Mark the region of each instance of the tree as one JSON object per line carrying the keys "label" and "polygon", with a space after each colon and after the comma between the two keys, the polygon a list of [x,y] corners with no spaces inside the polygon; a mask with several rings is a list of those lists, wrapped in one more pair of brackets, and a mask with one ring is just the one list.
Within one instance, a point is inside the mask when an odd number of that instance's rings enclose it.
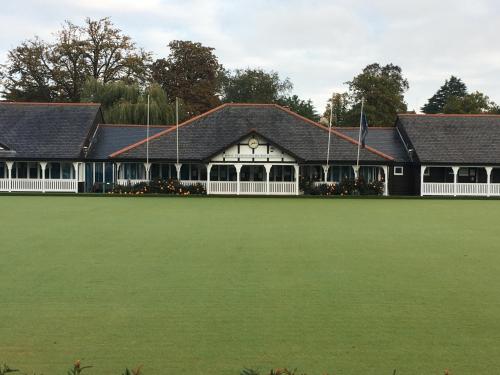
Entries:
{"label": "tree", "polygon": [[255,69],[247,68],[245,69],[238,69],[231,73],[226,73],[223,83],[223,101],[237,103],[275,103],[285,98],[288,93],[292,90],[293,85],[288,78],[282,80],[277,72],[272,71],[267,72],[262,69]]}
{"label": "tree", "polygon": [[[329,125],[330,118],[330,114],[333,114],[332,122],[332,126],[346,126],[346,119],[350,106],[350,102],[348,93],[333,93],[331,98],[329,99],[321,121],[324,124]],[[333,108],[331,108],[333,102]]]}
{"label": "tree", "polygon": [[316,111],[313,105],[311,100],[302,100],[296,95],[291,95],[293,96],[288,96],[278,100],[277,103],[280,105],[288,108],[294,112],[313,121],[319,121],[319,116]]}
{"label": "tree", "polygon": [[[84,85],[82,93],[82,102],[97,102],[101,103],[104,117],[107,123],[118,124],[147,124],[147,96],[150,95],[150,124],[159,124],[163,125],[175,123],[175,105],[171,104],[164,90],[157,83],[145,88],[136,83],[134,84],[128,84],[122,81],[113,82],[105,84],[94,79],[89,79]],[[182,102],[179,107],[179,116],[181,121],[187,117]]]}
{"label": "tree", "polygon": [[450,114],[470,114],[493,113],[496,111],[497,106],[494,102],[490,101],[489,97],[482,93],[477,91],[466,95],[462,97],[456,96],[450,96],[446,102],[443,108],[443,113]]}
{"label": "tree", "polygon": [[446,103],[452,98],[457,98],[451,100],[454,101],[463,98],[467,95],[467,88],[460,78],[454,77],[456,76],[451,76],[449,80],[446,80],[444,84],[439,89],[431,98],[429,98],[427,103],[421,108],[422,112],[429,114],[443,113]]}
{"label": "tree", "polygon": [[397,113],[404,112],[408,109],[404,99],[404,93],[408,90],[409,86],[408,81],[403,77],[401,67],[391,64],[383,66],[377,63],[366,66],[361,73],[354,77],[352,81],[346,82],[349,87],[349,97],[353,104],[347,114],[345,120],[346,124],[355,124],[359,122],[359,116],[362,97],[364,100],[364,113],[366,114],[369,124],[373,126],[392,126],[395,122]]}
{"label": "tree", "polygon": [[152,55],[141,49],[137,49],[129,36],[122,34],[121,30],[115,27],[109,18],[94,20],[87,18],[83,26],[75,25],[68,21],[63,26],[61,30],[56,33],[55,41],[50,43],[37,38],[31,39],[23,42],[17,47],[8,52],[7,63],[3,68],[1,76],[5,96],[8,100],[79,101],[84,83],[90,77],[105,83],[120,80],[144,84],[149,78],[148,70]]}
{"label": "tree", "polygon": [[170,99],[173,100],[177,97],[182,99],[185,105],[186,110],[189,116],[197,115],[215,107],[221,103],[219,98],[223,68],[213,52],[213,48],[204,46],[200,43],[196,43],[189,41],[184,41],[176,40],[169,43],[170,53],[166,59],[162,58],[155,61],[152,66],[152,75],[154,80],[159,83],[168,94]]}

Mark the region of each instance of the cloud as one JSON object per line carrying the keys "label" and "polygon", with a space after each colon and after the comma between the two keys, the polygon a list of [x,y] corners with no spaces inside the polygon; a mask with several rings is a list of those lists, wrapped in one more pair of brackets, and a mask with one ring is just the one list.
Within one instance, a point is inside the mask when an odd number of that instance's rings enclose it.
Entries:
{"label": "cloud", "polygon": [[411,85],[406,97],[409,108],[418,110],[451,73],[461,77],[471,89],[483,91],[494,100],[500,101],[500,86],[496,78],[500,72],[500,53],[497,40],[500,29],[496,21],[500,12],[500,4],[493,0],[460,1],[442,0],[438,2],[429,0],[412,1],[380,0],[376,2],[356,0],[273,0],[244,1],[240,0],[191,0],[177,1],[155,0],[126,0],[46,1],[24,0],[22,8],[11,2],[6,3],[0,17],[0,59],[5,59],[5,52],[24,39],[36,34],[48,39],[66,18],[80,24],[86,16],[94,18],[110,16],[119,27],[136,40],[137,44],[153,52],[157,58],[168,54],[166,45],[172,39],[190,39],[215,48],[221,62],[228,68],[256,66],[274,70],[291,79],[299,96],[312,99],[318,110],[322,111],[331,92],[347,90],[344,83],[360,72],[363,67],[373,62],[399,64]]}

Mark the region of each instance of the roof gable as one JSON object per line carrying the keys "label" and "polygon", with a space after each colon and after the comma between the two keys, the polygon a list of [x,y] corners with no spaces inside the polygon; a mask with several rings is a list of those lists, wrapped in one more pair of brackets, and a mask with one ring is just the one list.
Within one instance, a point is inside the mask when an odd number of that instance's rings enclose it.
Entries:
{"label": "roof gable", "polygon": [[97,123],[102,117],[99,104],[61,103],[32,103],[2,102],[0,106],[0,132],[2,139],[11,149],[16,151],[15,157],[26,159],[75,159],[81,157],[82,150],[88,141]]}
{"label": "roof gable", "polygon": [[[225,104],[179,125],[179,150],[180,158],[184,160],[204,160],[218,151],[222,145],[226,145],[254,130],[264,137],[280,145],[283,149],[290,150],[299,158],[305,161],[324,161],[326,157],[328,134],[328,128],[298,115],[287,109],[273,104]],[[155,159],[176,159],[176,127],[161,132],[149,138],[150,158]],[[356,160],[358,142],[350,137],[332,129],[331,146],[331,160],[349,161]],[[143,158],[146,138],[110,155],[117,158]],[[361,150],[361,159],[366,161],[377,162],[393,160],[392,157],[370,147]]]}
{"label": "roof gable", "polygon": [[462,164],[474,165],[479,164],[500,164],[500,116],[496,115],[405,115],[398,115],[397,125],[401,130],[408,142],[414,150],[419,161],[423,163]]}

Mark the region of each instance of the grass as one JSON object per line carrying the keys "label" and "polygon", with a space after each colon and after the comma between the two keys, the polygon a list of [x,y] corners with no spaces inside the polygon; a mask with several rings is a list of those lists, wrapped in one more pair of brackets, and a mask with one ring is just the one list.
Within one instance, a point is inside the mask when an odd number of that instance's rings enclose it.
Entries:
{"label": "grass", "polygon": [[0,196],[0,359],[29,373],[62,374],[77,357],[94,366],[88,374],[119,374],[122,369],[144,363],[144,374],[237,374],[243,366],[265,370],[279,366],[296,367],[311,374],[391,374],[396,367],[399,374],[440,374],[449,366],[454,375],[495,373],[500,366],[500,201],[406,200],[239,199],[227,198],[193,199],[169,198],[28,197]]}

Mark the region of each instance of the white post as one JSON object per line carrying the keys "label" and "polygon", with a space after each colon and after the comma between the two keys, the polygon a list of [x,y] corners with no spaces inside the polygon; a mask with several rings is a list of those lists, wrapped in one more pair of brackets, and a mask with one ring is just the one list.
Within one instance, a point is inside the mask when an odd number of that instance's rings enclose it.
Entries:
{"label": "white post", "polygon": [[[78,193],[78,167],[79,163],[77,162],[73,162],[73,166],[75,171],[75,188],[74,192],[77,193]],[[104,177],[105,169],[105,168],[103,168],[103,175]]]}
{"label": "white post", "polygon": [[359,176],[359,166],[357,165],[353,165],[352,167],[354,171],[355,179],[357,180]]}
{"label": "white post", "polygon": [[181,170],[182,164],[180,163],[175,163],[175,165],[177,176],[177,180],[180,181],[181,177]]}
{"label": "white post", "polygon": [[493,168],[491,167],[485,167],[487,175],[487,196],[490,197],[491,193],[491,173]]}
{"label": "white post", "polygon": [[272,164],[265,164],[266,176],[266,195],[270,195],[270,173],[272,168]]}
{"label": "white post", "polygon": [[8,170],[9,187],[8,191],[11,192],[12,190],[12,169],[14,162],[10,161],[7,161],[6,163]]}
{"label": "white post", "polygon": [[212,166],[210,163],[206,165],[207,170],[207,174],[206,191],[207,195],[211,194],[210,193],[210,174]]}
{"label": "white post", "polygon": [[328,181],[328,175],[329,169],[329,165],[323,165],[322,168],[323,168],[324,176],[324,182],[327,183]]}
{"label": "white post", "polygon": [[145,173],[145,179],[149,181],[151,180],[150,175],[151,163],[147,162],[148,163],[144,163]]}
{"label": "white post", "polygon": [[389,183],[389,170],[387,165],[383,165],[382,168],[384,172],[384,196],[388,196],[389,194],[388,181]]}
{"label": "white post", "polygon": [[454,195],[456,198],[457,192],[457,182],[458,172],[460,168],[461,167],[455,166],[452,167],[452,168],[454,175],[454,187],[453,192],[454,190]]}
{"label": "white post", "polygon": [[117,182],[119,178],[120,180],[120,172],[121,162],[117,162],[116,165],[116,178]]}
{"label": "white post", "polygon": [[41,168],[42,176],[42,193],[45,193],[46,188],[45,185],[45,172],[47,164],[47,162],[39,162]]}
{"label": "white post", "polygon": [[297,164],[294,165],[295,175],[295,188],[296,190],[295,195],[299,195],[299,165]]}
{"label": "white post", "polygon": [[240,173],[242,166],[241,164],[234,164],[236,170],[237,178],[237,195],[240,195]]}
{"label": "white post", "polygon": [[424,189],[424,176],[426,168],[426,166],[421,166],[421,172],[420,176],[421,182],[421,186],[420,195],[423,196],[424,194],[423,187]]}

